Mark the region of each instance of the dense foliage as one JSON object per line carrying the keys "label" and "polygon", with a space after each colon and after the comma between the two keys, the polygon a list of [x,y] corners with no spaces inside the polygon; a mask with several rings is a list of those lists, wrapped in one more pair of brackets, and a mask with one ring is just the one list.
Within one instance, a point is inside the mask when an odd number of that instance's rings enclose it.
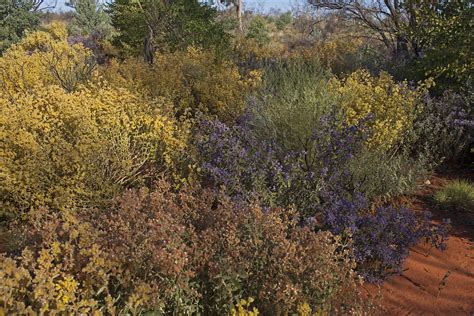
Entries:
{"label": "dense foliage", "polygon": [[99,78],[95,78],[89,62],[92,54],[80,45],[69,46],[66,41],[64,28],[55,24],[50,32],[38,32],[30,35],[0,58],[2,85],[0,92],[1,113],[0,117],[1,125],[0,129],[2,158],[1,170],[2,176],[2,216],[15,217],[35,206],[46,206],[61,209],[89,201],[98,201],[111,197],[127,186],[142,184],[154,168],[172,170],[173,157],[185,147],[185,135],[166,113],[166,101],[151,100],[122,88],[110,86]]}
{"label": "dense foliage", "polygon": [[[474,130],[470,76],[472,59],[466,49],[470,39],[464,30],[470,7],[441,4],[436,12],[420,10],[415,17],[420,29],[404,29],[412,25],[393,16],[385,21],[403,21],[394,34],[392,27],[377,36],[390,36],[388,49],[376,41],[377,35],[347,15],[341,17],[325,12],[318,22],[310,11],[265,14],[219,11],[195,0],[116,0],[105,9],[96,0],[79,0],[69,3],[74,13],[43,15],[24,2],[0,4],[0,34],[0,280],[0,314],[24,314],[291,315],[371,314],[374,304],[358,291],[364,282],[382,282],[391,274],[400,273],[411,246],[424,241],[443,250],[449,221],[433,222],[429,213],[414,212],[402,203],[443,163],[468,164],[472,162]],[[435,195],[439,205],[448,209],[464,208],[471,185],[454,183]],[[448,59],[439,58],[442,47],[447,47]],[[418,54],[415,60],[404,45]],[[449,36],[443,37],[442,28],[449,30]]]}
{"label": "dense foliage", "polygon": [[26,31],[36,29],[40,23],[40,17],[37,11],[37,1],[10,0],[5,0],[0,3],[0,54],[12,44],[20,40],[25,35]]}
{"label": "dense foliage", "polygon": [[116,63],[106,68],[103,75],[112,83],[117,86],[133,86],[155,98],[165,98],[171,101],[177,116],[190,115],[195,116],[199,111],[212,115],[216,115],[221,119],[227,121],[235,120],[243,111],[245,106],[246,96],[256,89],[262,79],[259,71],[255,70],[243,75],[233,61],[228,59],[221,60],[211,51],[207,51],[194,47],[189,47],[186,51],[170,53],[157,53],[154,58],[156,62],[152,65],[133,59],[123,63]]}
{"label": "dense foliage", "polygon": [[357,71],[350,75],[341,82],[336,81],[332,83],[338,98],[338,102],[343,108],[349,123],[353,124],[359,120],[365,118],[370,114],[374,116],[374,120],[371,122],[372,126],[373,136],[368,140],[370,146],[381,146],[390,147],[400,138],[402,133],[411,125],[415,115],[415,109],[416,103],[421,101],[421,98],[426,91],[425,87],[421,85],[415,89],[410,88],[406,82],[396,83],[387,73],[381,73],[378,78],[374,78],[366,71]]}
{"label": "dense foliage", "polygon": [[112,20],[112,24],[120,33],[114,40],[126,53],[135,55],[143,53],[147,62],[153,62],[153,55],[155,51],[172,51],[185,49],[189,46],[196,46],[205,48],[214,47],[216,51],[225,49],[228,42],[228,37],[221,25],[215,22],[214,18],[216,14],[215,10],[195,0],[179,0],[171,1],[149,0],[141,1],[120,0],[112,2],[109,6],[109,10]]}
{"label": "dense foliage", "polygon": [[469,30],[474,27],[474,9],[472,1],[460,0],[454,1],[422,1],[416,11],[416,27],[409,28],[407,31],[415,40],[420,47],[423,47],[423,58],[416,60],[415,64],[423,77],[435,77],[441,88],[451,87],[457,89],[469,89],[473,79],[474,55],[471,48],[474,44],[474,36]]}

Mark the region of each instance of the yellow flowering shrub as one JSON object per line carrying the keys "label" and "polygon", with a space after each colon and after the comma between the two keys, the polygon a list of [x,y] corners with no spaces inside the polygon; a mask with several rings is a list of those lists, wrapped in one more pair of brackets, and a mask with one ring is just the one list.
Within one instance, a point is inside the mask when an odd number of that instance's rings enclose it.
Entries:
{"label": "yellow flowering shrub", "polygon": [[[248,300],[242,299],[236,304],[236,306],[231,309],[230,314],[232,316],[256,316],[260,315],[259,310],[255,307],[251,307],[251,305],[255,300],[251,298],[246,299]],[[290,313],[290,315],[299,316],[318,316],[329,315],[330,313],[321,309],[319,309],[314,313],[308,303],[302,303],[298,305],[295,313]]]}
{"label": "yellow flowering shrub", "polygon": [[254,307],[250,309],[250,305],[254,302],[254,298],[249,298],[247,300],[243,299],[242,299],[237,303],[235,307],[231,309],[230,314],[232,316],[257,316],[260,314],[257,308],[255,307]]}
{"label": "yellow flowering shrub", "polygon": [[218,57],[212,52],[190,47],[185,51],[179,51],[172,53],[156,53],[154,65],[149,65],[143,62],[131,59],[121,63],[114,62],[105,69],[103,75],[110,83],[121,84],[146,91],[154,97],[163,97],[173,102],[174,108],[178,115],[190,112],[194,114],[197,110],[214,115],[218,115],[221,120],[229,121],[241,114],[244,108],[246,97],[261,83],[261,73],[257,71],[252,71],[244,75],[240,74],[238,68],[233,62]]}
{"label": "yellow flowering shrub", "polygon": [[28,34],[23,40],[9,48],[9,50],[5,52],[0,63],[0,85],[1,93],[13,98],[16,93],[28,93],[33,91],[38,86],[58,85],[67,91],[73,91],[92,77],[95,66],[94,58],[91,51],[85,48],[80,44],[70,45],[67,41],[67,32],[64,24],[57,23],[53,23],[43,31],[39,31]]}
{"label": "yellow flowering shrub", "polygon": [[254,39],[241,36],[236,36],[234,39],[234,52],[238,60],[249,69],[257,69],[263,65],[266,60],[282,57],[288,54],[287,49],[284,43],[284,40],[273,40],[269,43],[265,45],[261,45],[256,41]]}
{"label": "yellow flowering shrub", "polygon": [[354,57],[360,49],[364,42],[359,38],[352,38],[337,36],[333,36],[326,40],[318,42],[314,45],[309,52],[305,50],[304,55],[317,56],[323,66],[337,70],[343,68],[347,68],[346,64],[351,62],[354,63]]}
{"label": "yellow flowering shrub", "polygon": [[[89,56],[89,51],[79,45],[67,46],[63,28],[59,27],[49,32],[34,32],[14,46],[0,59],[0,152],[0,216],[12,217],[27,211],[34,206],[46,205],[58,209],[67,208],[74,204],[107,200],[125,187],[142,184],[152,169],[167,170],[174,174],[176,164],[186,145],[187,132],[177,124],[170,112],[172,105],[162,97],[153,99],[127,89],[114,86],[98,76],[85,85],[69,78],[78,78],[79,69],[86,66],[85,56]],[[52,70],[51,58],[55,59],[58,68]]]}
{"label": "yellow flowering shrub", "polygon": [[38,234],[42,239],[38,247],[33,243],[28,247],[24,249],[19,257],[11,257],[4,254],[0,255],[0,309],[6,314],[16,313],[21,314],[55,314],[59,313],[76,314],[90,314],[99,313],[101,308],[112,312],[115,299],[107,290],[110,280],[108,273],[113,267],[112,261],[106,259],[103,249],[93,242],[93,231],[87,224],[81,223],[70,214],[65,213],[60,217],[49,214],[49,219],[45,221],[44,216],[47,212],[44,208],[32,214],[31,221],[35,225],[30,230],[31,235]]}
{"label": "yellow flowering shrub", "polygon": [[185,134],[180,132],[172,121],[160,109],[163,105],[150,103],[124,89],[105,87],[96,91],[85,89],[72,93],[67,93],[56,86],[35,89],[35,93],[20,95],[12,101],[7,98],[0,98],[0,136],[2,140],[0,147],[0,175],[3,210],[7,212],[24,211],[35,205],[49,205],[55,208],[69,207],[77,197],[84,201],[112,197],[121,188],[141,183],[146,176],[147,168],[151,166],[163,170],[173,170],[174,158],[183,151],[186,143]]}
{"label": "yellow flowering shrub", "polygon": [[411,88],[406,81],[398,83],[388,74],[383,72],[377,77],[370,75],[368,71],[364,70],[360,70],[353,73],[343,80],[332,79],[330,82],[330,88],[336,93],[339,103],[344,111],[349,124],[355,124],[373,114],[373,119],[369,121],[368,126],[371,130],[372,134],[368,141],[369,146],[373,147],[388,148],[394,144],[401,136],[404,131],[412,124],[415,114],[415,105],[427,91],[430,82],[426,82],[415,89]]}

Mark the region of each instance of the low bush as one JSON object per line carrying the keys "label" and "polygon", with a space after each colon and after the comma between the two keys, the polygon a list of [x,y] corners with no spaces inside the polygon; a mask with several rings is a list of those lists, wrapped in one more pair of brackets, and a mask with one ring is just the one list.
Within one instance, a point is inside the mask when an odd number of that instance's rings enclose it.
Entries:
{"label": "low bush", "polygon": [[21,239],[26,248],[16,250],[21,254],[0,254],[0,311],[7,314],[65,313],[70,314],[117,313],[115,307],[119,298],[126,300],[133,297],[125,297],[114,291],[114,283],[126,275],[115,265],[116,261],[107,256],[106,249],[95,242],[96,233],[92,227],[86,223],[80,222],[72,213],[64,212],[60,215],[43,208],[31,212],[27,222],[15,227],[15,238]]}
{"label": "low bush", "polygon": [[89,90],[69,94],[54,86],[49,88],[39,88],[31,94],[19,95],[13,101],[0,97],[0,134],[3,140],[0,149],[2,155],[1,162],[1,193],[2,216],[16,216],[34,206],[47,205],[56,208],[67,208],[73,203],[96,201],[113,197],[122,188],[132,185],[143,184],[151,169],[173,169],[173,159],[186,145],[173,122],[157,109],[150,108],[151,104],[122,89],[102,89],[96,92]]}
{"label": "low bush", "polygon": [[266,314],[283,314],[295,310],[304,303],[321,312],[357,312],[363,308],[357,289],[357,278],[354,272],[350,249],[329,233],[317,233],[309,226],[300,226],[293,216],[291,210],[277,209],[264,210],[256,205],[248,206],[235,205],[223,196],[219,197],[209,191],[189,190],[173,193],[167,183],[160,181],[154,191],[149,193],[145,190],[127,192],[103,213],[92,209],[80,211],[76,217],[66,211],[61,214],[53,213],[45,209],[30,216],[31,221],[23,228],[24,244],[28,245],[18,257],[14,251],[0,258],[0,302],[6,313],[42,312],[89,313],[93,312],[128,313],[166,313],[193,314],[199,312],[206,314],[227,314],[242,298],[255,297],[255,308]]}
{"label": "low bush", "polygon": [[322,202],[322,190],[333,190],[340,183],[344,183],[343,187],[352,188],[346,168],[348,162],[359,148],[364,137],[357,126],[347,126],[337,120],[334,115],[321,117],[317,127],[313,131],[300,151],[286,153],[278,146],[261,139],[255,135],[259,132],[252,129],[253,118],[244,115],[237,125],[229,126],[217,120],[210,121],[202,120],[197,126],[194,141],[199,159],[198,163],[204,183],[218,189],[221,188],[236,201],[247,202],[256,196],[268,206],[277,205],[283,206],[296,205],[302,216],[312,215]]}
{"label": "low bush", "polygon": [[325,233],[316,233],[309,227],[300,227],[296,218],[292,219],[291,212],[280,210],[265,211],[258,207],[245,208],[237,211],[226,211],[224,206],[204,216],[206,224],[200,232],[203,236],[203,243],[214,245],[207,254],[209,262],[205,269],[210,282],[206,286],[205,299],[213,299],[205,306],[226,306],[224,310],[228,310],[230,301],[249,296],[255,298],[259,310],[265,314],[284,314],[296,309],[299,302],[306,302],[315,309],[330,311],[337,307],[342,300],[352,307],[357,306],[357,292],[354,287],[354,275],[351,271],[353,267],[348,252],[339,252],[339,247],[344,247]]}
{"label": "low bush", "polygon": [[235,307],[231,309],[230,315],[233,316],[257,316],[260,314],[257,308],[255,307],[251,307],[251,305],[254,301],[254,299],[252,298],[247,299],[247,300],[243,299],[237,303]]}
{"label": "low bush", "polygon": [[253,39],[242,35],[234,37],[234,59],[239,68],[245,72],[263,68],[268,65],[273,63],[275,59],[281,57],[285,51],[285,47],[280,43],[273,41],[266,45],[261,45]]}
{"label": "low bush", "polygon": [[196,126],[193,143],[197,151],[197,161],[202,179],[202,183],[213,188],[221,189],[236,202],[250,202],[255,194],[266,206],[273,206],[277,197],[278,181],[283,175],[283,166],[276,158],[275,152],[270,145],[256,137],[252,132],[247,117],[242,117],[237,125],[229,126],[216,119],[212,120],[201,119]]}
{"label": "low bush", "polygon": [[354,184],[358,191],[363,193],[370,201],[386,201],[398,196],[412,193],[418,186],[420,180],[425,179],[430,174],[433,162],[424,157],[412,157],[405,153],[394,154],[379,151],[363,150],[351,160],[348,167]]}
{"label": "low bush", "polygon": [[443,249],[448,227],[446,222],[438,226],[431,223],[431,216],[428,212],[419,218],[410,210],[403,208],[397,208],[390,206],[383,206],[373,209],[363,195],[355,193],[352,198],[341,197],[336,194],[332,194],[322,213],[323,221],[323,227],[338,235],[353,238],[354,251],[359,273],[364,276],[366,280],[373,282],[383,280],[388,274],[401,272],[403,260],[408,256],[409,248],[414,245],[422,239],[429,241],[438,248]]}
{"label": "low bush", "polygon": [[287,61],[278,61],[265,69],[262,88],[257,97],[250,102],[249,109],[253,115],[253,124],[260,137],[276,143],[284,152],[297,151],[303,150],[311,137],[312,131],[319,119],[323,116],[334,110],[335,100],[333,94],[329,91],[327,81],[331,75],[314,59],[291,59]]}
{"label": "low bush", "polygon": [[472,110],[472,96],[455,93],[446,91],[443,96],[436,98],[426,98],[423,103],[418,105],[417,114],[412,127],[406,130],[403,142],[401,146],[402,150],[408,152],[410,156],[423,158],[429,161],[434,165],[444,162],[458,162],[464,159],[469,155],[469,151],[474,141],[474,114]]}

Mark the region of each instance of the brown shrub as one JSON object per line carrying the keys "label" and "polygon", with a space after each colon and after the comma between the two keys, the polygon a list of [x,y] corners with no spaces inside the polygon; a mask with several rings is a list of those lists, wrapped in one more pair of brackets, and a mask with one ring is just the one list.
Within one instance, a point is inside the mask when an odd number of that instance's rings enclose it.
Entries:
{"label": "brown shrub", "polygon": [[93,209],[77,211],[76,216],[66,212],[60,215],[44,210],[25,227],[24,240],[29,245],[21,256],[3,255],[0,259],[0,306],[6,306],[6,312],[40,311],[46,307],[51,311],[75,313],[93,311],[135,313],[147,312],[189,314],[200,312],[204,314],[226,314],[241,300],[253,296],[257,308],[265,314],[276,315],[294,312],[302,303],[323,312],[355,313],[361,307],[350,252],[330,233],[317,233],[309,226],[302,226],[293,219],[294,211],[279,209],[266,210],[254,205],[235,205],[226,198],[217,196],[207,191],[186,189],[175,193],[165,181],[159,181],[154,191],[129,191],[118,197],[110,208],[101,212]]}

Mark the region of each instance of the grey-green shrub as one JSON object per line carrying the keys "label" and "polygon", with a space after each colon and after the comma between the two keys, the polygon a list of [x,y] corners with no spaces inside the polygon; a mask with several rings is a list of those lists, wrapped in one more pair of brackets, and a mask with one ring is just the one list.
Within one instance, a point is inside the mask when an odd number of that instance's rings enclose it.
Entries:
{"label": "grey-green shrub", "polygon": [[464,95],[447,91],[441,98],[427,98],[424,103],[420,104],[417,110],[418,114],[411,129],[407,130],[403,144],[400,148],[413,156],[424,157],[434,165],[445,162],[458,160],[469,151],[469,146],[474,140],[474,114],[472,107],[474,100],[472,95]]}
{"label": "grey-green shrub", "polygon": [[352,180],[358,191],[363,192],[369,200],[385,200],[397,196],[412,192],[416,187],[418,182],[429,173],[430,169],[426,161],[420,158],[413,158],[403,154],[396,155],[392,157],[388,153],[371,151],[366,150],[350,161],[350,169]]}
{"label": "grey-green shrub", "polygon": [[306,150],[313,130],[318,123],[320,118],[334,109],[334,97],[328,88],[327,82],[331,75],[326,70],[322,68],[318,60],[293,59],[284,61],[278,61],[265,69],[265,73],[263,87],[260,92],[250,103],[249,107],[254,117],[253,123],[258,134],[266,139],[274,141],[285,152]]}
{"label": "grey-green shrub", "polygon": [[288,25],[292,23],[293,19],[292,13],[289,10],[288,12],[280,14],[276,19],[275,22],[275,24],[278,30],[281,31],[285,30],[285,29]]}

